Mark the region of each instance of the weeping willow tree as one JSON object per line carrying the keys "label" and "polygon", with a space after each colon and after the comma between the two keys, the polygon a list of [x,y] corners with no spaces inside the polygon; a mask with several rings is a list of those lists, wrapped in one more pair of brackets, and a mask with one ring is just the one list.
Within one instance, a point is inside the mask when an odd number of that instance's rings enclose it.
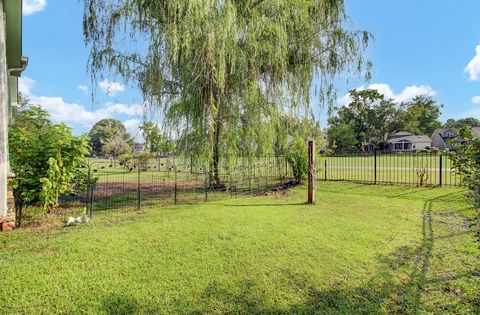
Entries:
{"label": "weeping willow tree", "polygon": [[222,155],[254,154],[271,141],[267,134],[270,130],[262,127],[287,107],[308,109],[312,88],[323,103],[334,99],[333,79],[340,73],[369,73],[369,62],[365,62],[363,55],[371,35],[363,31],[349,30],[344,0],[109,0],[84,0],[84,38],[91,49],[89,68],[95,81],[106,73],[112,73],[142,90],[146,104],[161,108],[166,124],[179,129],[189,152],[209,158],[212,184],[219,184],[219,160]]}

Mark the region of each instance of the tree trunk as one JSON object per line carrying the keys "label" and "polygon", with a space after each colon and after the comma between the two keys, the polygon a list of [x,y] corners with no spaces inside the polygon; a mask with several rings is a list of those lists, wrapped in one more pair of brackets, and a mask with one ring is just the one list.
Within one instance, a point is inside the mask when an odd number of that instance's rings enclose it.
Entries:
{"label": "tree trunk", "polygon": [[215,188],[221,188],[222,186],[219,171],[219,158],[220,160],[219,143],[221,129],[220,110],[219,108],[216,119],[214,123],[214,128],[212,140],[213,140],[212,147],[212,155],[210,175],[210,185]]}

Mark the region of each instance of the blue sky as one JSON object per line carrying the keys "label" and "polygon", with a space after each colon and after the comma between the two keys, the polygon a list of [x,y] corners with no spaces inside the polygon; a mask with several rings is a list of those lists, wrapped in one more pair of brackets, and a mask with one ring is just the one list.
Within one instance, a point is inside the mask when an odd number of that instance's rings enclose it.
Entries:
{"label": "blue sky", "polygon": [[[443,105],[441,120],[471,116],[480,119],[480,0],[451,1],[447,0],[398,0],[394,1],[376,0],[347,0],[347,13],[351,18],[353,28],[369,30],[376,38],[366,54],[373,62],[373,76],[369,83],[359,78],[339,78],[337,87],[340,105],[348,99],[345,95],[348,90],[361,87],[372,87],[399,101],[408,100],[419,94],[431,95]],[[142,99],[138,92],[110,78],[92,85],[86,66],[89,52],[84,44],[82,30],[83,1],[47,0],[24,0],[23,39],[23,54],[29,57],[29,65],[21,80],[21,90],[34,101],[50,111],[55,121],[63,121],[72,126],[76,134],[89,130],[92,124],[102,118],[113,117],[122,120],[131,134],[136,134],[138,124],[142,119],[141,103]],[[312,103],[323,128],[326,124],[326,110],[321,110],[313,96]],[[92,89],[97,92],[94,102],[91,96]]]}

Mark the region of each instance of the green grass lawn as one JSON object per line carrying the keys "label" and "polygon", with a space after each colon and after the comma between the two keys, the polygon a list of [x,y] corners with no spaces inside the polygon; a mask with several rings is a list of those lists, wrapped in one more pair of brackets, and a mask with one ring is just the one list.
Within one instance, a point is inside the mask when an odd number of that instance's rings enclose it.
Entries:
{"label": "green grass lawn", "polygon": [[[376,164],[376,169],[377,183],[396,183],[411,184],[415,185],[420,183],[419,174],[416,170],[424,169],[425,174],[423,180],[424,185],[436,186],[440,184],[440,176],[442,186],[461,186],[461,176],[455,172],[451,159],[446,155],[442,155],[441,172],[440,169],[440,156],[432,154],[421,154],[417,155],[410,153],[408,154],[378,154]],[[317,173],[317,179],[321,180],[325,179],[325,164],[327,167],[326,176],[328,180],[344,180],[370,182],[374,183],[375,172],[374,170],[375,160],[373,155],[360,155],[351,156],[332,156],[319,159],[316,167]]]}
{"label": "green grass lawn", "polygon": [[96,215],[88,225],[65,228],[19,230],[1,235],[0,256],[0,314],[17,313],[119,314],[126,313],[332,313],[348,314],[477,313],[480,306],[479,249],[469,219],[476,215],[460,189],[442,189],[372,186],[347,183],[322,182],[318,185],[316,206],[305,205],[305,186],[281,194],[192,205],[147,209],[141,212],[112,212]]}

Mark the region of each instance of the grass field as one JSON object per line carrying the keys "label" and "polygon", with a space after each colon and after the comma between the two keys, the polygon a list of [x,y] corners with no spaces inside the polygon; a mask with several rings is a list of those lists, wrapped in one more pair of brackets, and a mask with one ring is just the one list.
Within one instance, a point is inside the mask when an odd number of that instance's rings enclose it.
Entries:
{"label": "grass field", "polygon": [[[461,186],[461,178],[455,171],[451,160],[447,155],[443,155],[440,163],[440,155],[428,153],[400,153],[394,154],[390,153],[384,154],[378,154],[375,163],[375,157],[371,154],[363,154],[339,156],[331,156],[319,159],[316,169],[317,171],[317,179],[339,180],[365,182],[375,182],[375,168],[376,170],[376,183],[382,183],[434,186]],[[423,172],[423,180],[419,178]]]}
{"label": "grass field", "polygon": [[96,215],[89,225],[65,228],[47,226],[3,234],[0,249],[0,313],[130,314],[135,313],[303,313],[348,314],[477,313],[480,307],[478,258],[480,253],[470,219],[475,215],[461,189],[447,188],[442,189],[360,185],[349,183],[324,182],[318,185],[316,205],[305,205],[305,187],[298,187],[288,192],[267,196],[172,207],[148,208],[141,212],[117,212]]}

